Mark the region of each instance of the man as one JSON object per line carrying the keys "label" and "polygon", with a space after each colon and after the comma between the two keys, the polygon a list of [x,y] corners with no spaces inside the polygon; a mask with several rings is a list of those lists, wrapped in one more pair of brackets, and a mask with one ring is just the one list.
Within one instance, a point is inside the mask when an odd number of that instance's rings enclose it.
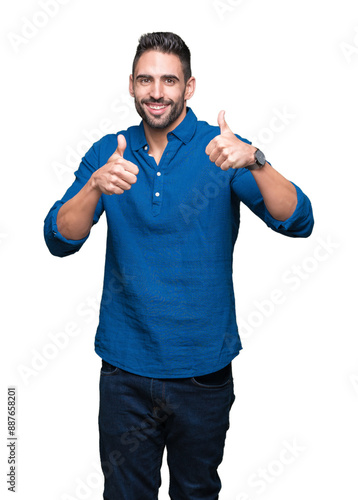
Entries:
{"label": "man", "polygon": [[55,203],[45,221],[45,238],[51,253],[60,256],[70,255],[79,250],[88,237],[92,226],[106,212],[108,230],[104,285],[94,349],[102,359],[99,420],[101,464],[105,477],[104,499],[147,500],[157,498],[163,451],[166,446],[170,478],[169,497],[174,500],[217,499],[221,486],[217,469],[222,460],[230,409],[234,400],[231,362],[242,348],[237,328],[232,277],[232,255],[239,228],[240,202],[244,203],[272,229],[287,236],[306,237],[312,232],[313,219],[310,201],[299,188],[287,180],[268,164],[262,152],[230,130],[222,110],[218,117],[218,128],[199,121],[186,103],[195,92],[195,80],[191,74],[189,50],[181,38],[172,33],[154,33],[141,36],[133,64],[128,88],[143,122],[117,134],[107,135],[93,145],[83,159],[73,184],[61,200]]}

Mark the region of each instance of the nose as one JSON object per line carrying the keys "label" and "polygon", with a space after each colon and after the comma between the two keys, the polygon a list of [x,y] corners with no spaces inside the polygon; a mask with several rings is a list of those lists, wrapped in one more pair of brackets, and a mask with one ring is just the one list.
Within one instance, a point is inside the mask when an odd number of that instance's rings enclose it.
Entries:
{"label": "nose", "polygon": [[159,78],[158,80],[154,80],[151,86],[150,97],[157,100],[163,98],[164,95],[163,90],[163,85]]}

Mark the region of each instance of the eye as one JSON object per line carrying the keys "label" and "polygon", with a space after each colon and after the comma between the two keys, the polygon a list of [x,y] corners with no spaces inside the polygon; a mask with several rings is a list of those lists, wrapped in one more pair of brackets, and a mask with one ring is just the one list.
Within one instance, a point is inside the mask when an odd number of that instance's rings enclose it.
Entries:
{"label": "eye", "polygon": [[145,85],[149,83],[150,83],[150,79],[148,78],[141,78],[140,81],[141,84]]}
{"label": "eye", "polygon": [[175,81],[174,79],[170,78],[166,78],[165,80],[165,84],[166,83],[169,85],[174,85]]}

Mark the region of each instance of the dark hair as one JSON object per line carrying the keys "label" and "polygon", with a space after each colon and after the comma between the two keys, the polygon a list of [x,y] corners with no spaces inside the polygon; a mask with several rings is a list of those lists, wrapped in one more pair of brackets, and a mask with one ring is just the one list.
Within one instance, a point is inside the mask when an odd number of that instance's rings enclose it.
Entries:
{"label": "dark hair", "polygon": [[191,76],[190,50],[182,39],[177,35],[171,32],[155,32],[145,34],[140,37],[132,67],[132,74],[134,75],[136,64],[143,53],[149,50],[157,50],[163,53],[174,54],[178,56],[182,64],[185,84]]}

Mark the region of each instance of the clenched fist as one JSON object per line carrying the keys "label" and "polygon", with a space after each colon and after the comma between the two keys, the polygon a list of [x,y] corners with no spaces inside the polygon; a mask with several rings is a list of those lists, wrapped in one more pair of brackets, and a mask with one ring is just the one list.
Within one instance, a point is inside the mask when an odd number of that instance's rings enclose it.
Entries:
{"label": "clenched fist", "polygon": [[127,146],[125,137],[122,134],[117,136],[118,144],[116,150],[108,160],[106,164],[97,170],[92,176],[93,186],[100,192],[108,195],[117,194],[122,194],[125,190],[129,190],[134,183],[136,183],[139,170],[138,166],[131,162],[124,159],[124,152]]}
{"label": "clenched fist", "polygon": [[256,148],[238,139],[228,126],[225,120],[225,111],[220,111],[218,117],[218,124],[220,128],[220,134],[210,141],[206,148],[205,152],[209,157],[212,162],[223,170],[227,170],[230,168],[234,168],[234,169],[246,167],[255,163],[255,159],[254,155]]}

